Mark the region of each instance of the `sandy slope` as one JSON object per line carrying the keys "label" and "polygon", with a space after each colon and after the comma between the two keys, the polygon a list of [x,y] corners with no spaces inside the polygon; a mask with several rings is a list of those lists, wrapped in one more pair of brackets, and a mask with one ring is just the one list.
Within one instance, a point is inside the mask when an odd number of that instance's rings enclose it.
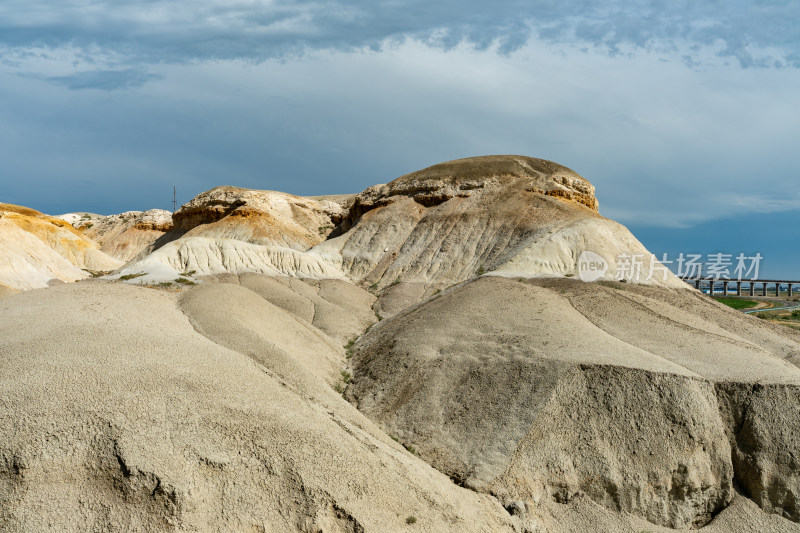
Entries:
{"label": "sandy slope", "polygon": [[[0,528],[4,531],[397,531],[407,529],[406,518],[413,515],[424,531],[511,531],[511,518],[494,499],[460,488],[389,439],[316,376],[327,360],[343,360],[342,350],[325,341],[270,334],[259,338],[259,325],[298,324],[291,316],[238,285],[200,287],[181,298],[180,307],[172,295],[148,289],[93,282],[19,294],[0,300],[0,386],[3,390],[0,453]],[[213,311],[235,297],[242,315]],[[251,334],[244,345],[232,331]]]}
{"label": "sandy slope", "polygon": [[[690,291],[546,279],[522,281],[488,276],[442,291],[370,327],[382,300],[348,282],[227,274],[178,294],[95,280],[0,298],[0,385],[3,389],[0,456],[0,527],[3,531],[112,529],[122,531],[406,531],[409,515],[423,531],[673,531],[704,524],[707,531],[799,531],[791,502],[798,492],[791,459],[800,445],[797,360],[800,336],[719,306]],[[349,360],[338,331],[364,332]],[[354,374],[346,394],[358,404],[360,413],[333,389],[344,386],[343,368]],[[418,457],[402,449],[389,435],[417,449]]]}
{"label": "sandy slope", "polygon": [[102,252],[97,244],[77,231],[67,222],[59,218],[48,216],[28,208],[0,203],[0,284],[19,289],[26,289],[46,287],[52,280],[69,282],[89,276],[88,271],[107,271],[117,269],[122,263]]}
{"label": "sandy slope", "polygon": [[681,528],[706,524],[735,498],[734,481],[765,510],[800,522],[796,504],[800,489],[793,458],[800,450],[800,370],[795,364],[800,353],[800,336],[787,328],[775,327],[721,306],[694,292],[617,284],[609,286],[554,279],[520,281],[486,277],[445,291],[425,303],[402,312],[371,329],[357,344],[352,383],[348,393],[360,409],[405,443],[414,446],[427,461],[465,485],[497,495],[507,506],[521,501],[532,507],[550,502],[565,504],[584,496],[613,511],[625,511],[659,525]]}
{"label": "sandy slope", "polygon": [[84,278],[88,275],[48,246],[40,239],[2,217],[0,221],[0,283],[11,288],[24,290],[45,287],[54,280],[65,282],[69,282]]}

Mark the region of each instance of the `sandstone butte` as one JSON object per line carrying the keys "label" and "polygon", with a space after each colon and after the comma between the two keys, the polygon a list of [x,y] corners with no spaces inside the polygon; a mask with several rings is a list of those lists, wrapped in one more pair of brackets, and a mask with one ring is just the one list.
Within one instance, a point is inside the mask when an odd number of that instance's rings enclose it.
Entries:
{"label": "sandstone butte", "polygon": [[613,268],[595,283],[578,280],[577,257],[590,250],[612,263],[619,253],[650,255],[626,228],[600,215],[593,185],[557,163],[519,156],[491,156],[442,163],[352,195],[310,197],[221,186],[199,195],[176,212],[131,212],[105,217],[84,212],[52,217],[22,207],[0,204],[0,431],[0,531],[120,531],[483,532],[800,531],[800,332],[730,310],[667,274],[642,283],[616,282]]}

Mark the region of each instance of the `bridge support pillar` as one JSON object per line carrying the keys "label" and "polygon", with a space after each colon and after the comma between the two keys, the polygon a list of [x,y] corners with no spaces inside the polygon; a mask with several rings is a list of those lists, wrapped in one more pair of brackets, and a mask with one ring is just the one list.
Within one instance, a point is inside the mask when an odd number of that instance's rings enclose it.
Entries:
{"label": "bridge support pillar", "polygon": [[788,296],[790,299],[793,295],[793,284],[789,283],[791,284],[788,284]]}
{"label": "bridge support pillar", "polygon": [[715,286],[715,282],[712,278],[712,280],[709,280],[709,294],[710,296],[714,296],[715,292],[714,290]]}
{"label": "bridge support pillar", "polygon": [[737,296],[742,296],[742,283],[743,282],[739,281],[735,284],[737,285],[736,292]]}
{"label": "bridge support pillar", "polygon": [[764,283],[763,281],[762,294],[764,297],[768,296],[768,285],[765,281]]}
{"label": "bridge support pillar", "polygon": [[729,282],[727,281],[723,281],[723,294],[724,296],[728,296],[729,294]]}
{"label": "bridge support pillar", "polygon": [[780,291],[781,283],[779,282],[777,283],[776,284],[776,297],[780,297]]}
{"label": "bridge support pillar", "polygon": [[700,290],[701,285],[701,281],[699,279],[695,281],[695,286],[697,290]]}
{"label": "bridge support pillar", "polygon": [[752,281],[750,282],[749,283],[749,296],[755,296],[755,285]]}

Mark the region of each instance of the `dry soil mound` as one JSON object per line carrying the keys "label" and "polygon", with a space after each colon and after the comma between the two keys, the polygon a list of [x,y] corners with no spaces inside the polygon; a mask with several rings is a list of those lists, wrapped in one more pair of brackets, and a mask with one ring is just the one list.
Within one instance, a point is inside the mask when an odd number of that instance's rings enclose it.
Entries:
{"label": "dry soil mound", "polygon": [[507,505],[533,508],[547,502],[567,503],[584,496],[613,511],[630,513],[664,527],[704,526],[734,499],[734,480],[763,509],[799,522],[796,500],[800,493],[794,459],[800,452],[800,370],[793,364],[800,353],[800,336],[786,328],[774,327],[716,304],[693,292],[615,284],[588,284],[571,280],[516,280],[487,277],[450,289],[375,326],[356,345],[353,382],[347,392],[361,410],[439,469],[466,486],[495,494]]}
{"label": "dry soil mound", "polygon": [[[0,204],[0,239],[9,250],[0,256],[4,264],[0,269],[0,282],[9,286],[22,289],[46,287],[51,279],[63,281],[74,281],[88,276],[88,271],[107,271],[117,269],[122,263],[99,250],[98,245],[75,229],[67,222],[59,218],[48,216],[31,209],[9,204]],[[47,253],[41,245],[50,249],[53,253]]]}
{"label": "dry soil mound", "polygon": [[[233,285],[198,288],[183,295],[180,312],[173,295],[149,289],[95,282],[24,293],[0,301],[0,381],[3,415],[0,419],[0,530],[11,532],[44,531],[276,531],[339,532],[404,530],[411,515],[425,531],[512,531],[512,519],[493,498],[460,488],[385,436],[314,374],[328,349],[324,337],[293,337],[305,327],[243,287]],[[252,342],[243,343],[229,332],[251,335]],[[214,313],[220,307],[233,313]]]}

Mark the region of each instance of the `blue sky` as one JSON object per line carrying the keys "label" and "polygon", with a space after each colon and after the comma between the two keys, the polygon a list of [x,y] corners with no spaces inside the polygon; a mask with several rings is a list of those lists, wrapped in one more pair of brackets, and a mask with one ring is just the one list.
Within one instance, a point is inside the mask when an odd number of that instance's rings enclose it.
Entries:
{"label": "blue sky", "polygon": [[800,215],[800,149],[800,3],[791,1],[498,1],[378,1],[143,0],[6,0],[0,4],[0,201],[22,204],[53,214],[79,210],[107,213],[170,206],[172,186],[177,186],[181,203],[210,187],[226,184],[307,194],[354,192],[437,162],[474,155],[512,153],[552,159],[572,168],[596,184],[603,214],[627,225],[652,251],[739,252],[761,251],[767,274],[800,278],[797,225]]}

